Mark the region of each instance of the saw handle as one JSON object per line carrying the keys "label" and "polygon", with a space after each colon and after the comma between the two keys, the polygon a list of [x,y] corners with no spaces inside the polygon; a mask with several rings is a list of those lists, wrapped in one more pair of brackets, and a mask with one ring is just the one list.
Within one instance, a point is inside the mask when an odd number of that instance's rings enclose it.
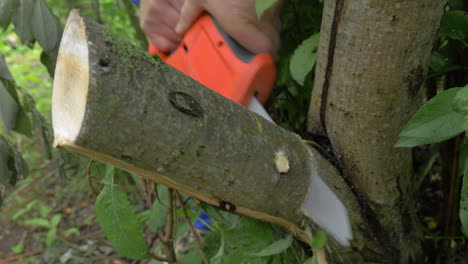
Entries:
{"label": "saw handle", "polygon": [[206,13],[203,13],[185,34],[183,39],[178,47],[173,51],[169,53],[162,52],[150,43],[149,50],[150,54],[156,54],[160,56],[162,60],[211,89],[216,91],[227,98],[245,106],[248,104],[252,96],[256,96],[259,102],[263,104],[267,99],[275,82],[276,74],[273,58],[268,54],[254,54],[248,51],[240,45],[225,32],[213,17]]}

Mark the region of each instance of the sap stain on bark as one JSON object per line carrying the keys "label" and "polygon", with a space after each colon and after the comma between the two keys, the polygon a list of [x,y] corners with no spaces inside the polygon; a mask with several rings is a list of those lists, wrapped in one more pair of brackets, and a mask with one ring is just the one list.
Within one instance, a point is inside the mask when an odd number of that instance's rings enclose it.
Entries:
{"label": "sap stain on bark", "polygon": [[408,90],[408,96],[411,98],[415,98],[419,93],[419,92],[424,80],[424,71],[421,65],[417,65],[416,67],[410,70],[408,74],[404,79],[404,83],[407,84]]}
{"label": "sap stain on bark", "polygon": [[198,102],[190,95],[186,93],[182,92],[173,92],[169,93],[168,98],[170,102],[175,108],[184,113],[189,115],[194,116],[200,119],[203,119],[203,110]]}

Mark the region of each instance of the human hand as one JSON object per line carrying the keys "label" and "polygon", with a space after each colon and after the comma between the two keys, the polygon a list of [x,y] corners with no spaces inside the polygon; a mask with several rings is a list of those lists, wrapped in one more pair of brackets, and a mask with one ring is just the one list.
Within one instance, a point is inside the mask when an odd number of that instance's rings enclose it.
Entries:
{"label": "human hand", "polygon": [[255,0],[141,0],[141,27],[151,40],[161,51],[166,52],[175,49],[181,40],[183,35],[190,27],[203,11],[206,11],[216,18],[223,29],[233,38],[248,50],[254,53],[269,53],[274,54],[279,47],[280,42],[279,39],[280,24],[279,15],[281,0],[271,8],[265,11],[260,20],[257,17],[255,9]]}
{"label": "human hand", "polygon": [[183,34],[179,34],[174,31],[180,17],[180,12],[184,3],[184,0],[140,0],[140,26],[145,34],[146,34],[154,45],[164,52],[168,52],[177,48],[178,44],[182,39]]}

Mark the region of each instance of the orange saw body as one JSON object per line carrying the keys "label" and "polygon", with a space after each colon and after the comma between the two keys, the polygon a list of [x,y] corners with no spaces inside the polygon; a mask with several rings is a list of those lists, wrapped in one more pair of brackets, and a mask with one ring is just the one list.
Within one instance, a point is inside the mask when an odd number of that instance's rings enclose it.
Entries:
{"label": "orange saw body", "polygon": [[270,54],[253,54],[246,50],[233,39],[225,33],[216,21],[208,13],[201,15],[198,19],[185,34],[183,40],[176,50],[169,53],[164,53],[159,50],[151,43],[148,51],[152,54],[158,54],[162,60],[209,88],[219,93],[225,97],[246,107],[254,95],[262,105],[266,101],[273,87],[276,76],[275,64]]}

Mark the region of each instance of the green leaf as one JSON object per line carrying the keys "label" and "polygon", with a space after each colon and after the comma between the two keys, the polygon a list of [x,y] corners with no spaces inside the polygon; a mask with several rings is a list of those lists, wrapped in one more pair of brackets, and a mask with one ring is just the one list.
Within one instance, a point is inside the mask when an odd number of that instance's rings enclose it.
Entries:
{"label": "green leaf", "polygon": [[252,255],[261,257],[265,256],[269,256],[279,254],[283,252],[290,247],[293,240],[292,236],[291,235],[287,235],[284,239],[279,239],[281,240],[276,241],[267,247],[258,252]]}
{"label": "green leaf", "polygon": [[265,11],[266,10],[272,7],[277,1],[278,0],[256,0],[255,2],[255,6],[258,19],[259,19],[260,21],[261,17]]}
{"label": "green leaf", "polygon": [[165,225],[166,223],[168,199],[168,188],[158,183],[157,188],[158,198],[160,198],[154,201],[151,210],[150,208],[149,228],[151,232],[156,232],[158,228]]}
{"label": "green leaf", "polygon": [[127,198],[126,194],[122,191],[118,185],[114,185],[114,174],[109,174],[106,178],[106,183],[99,195],[96,201],[96,213],[97,219],[105,235],[110,241],[112,245],[120,255],[134,259],[145,259],[149,257],[147,253],[147,246],[144,238],[141,232],[138,228],[138,224],[136,216],[133,212],[133,208]]}
{"label": "green leaf", "polygon": [[19,2],[18,0],[1,0],[0,3],[0,27],[2,27],[5,31],[8,26],[13,16],[16,12]]}
{"label": "green leaf", "polygon": [[468,85],[467,85],[463,87],[462,88],[456,95],[454,100],[456,109],[457,110],[462,113],[467,114],[468,114]]}
{"label": "green leaf", "polygon": [[24,243],[21,242],[11,248],[11,251],[15,254],[20,254],[24,252]]}
{"label": "green leaf", "polygon": [[313,237],[311,241],[311,244],[312,248],[317,249],[323,248],[326,245],[327,241],[327,236],[325,232],[319,231],[321,232],[317,232]]}
{"label": "green leaf", "polygon": [[458,92],[463,88],[457,87],[441,92],[420,108],[414,116],[409,121],[400,134],[399,139],[395,146],[398,147],[413,147],[419,145],[437,143],[451,138],[464,131],[463,130],[463,126],[464,115],[458,112],[454,106],[454,99]]}
{"label": "green leaf", "polygon": [[27,233],[28,232],[23,232],[22,236],[20,240],[15,246],[11,247],[11,251],[15,254],[20,254],[24,252],[24,243]]}
{"label": "green leaf", "polygon": [[51,51],[46,53],[47,52],[42,52],[40,58],[41,63],[46,67],[49,74],[52,78],[54,77],[56,62],[58,54],[58,48],[56,48]]}
{"label": "green leaf", "polygon": [[7,65],[3,54],[0,54],[0,79],[13,82],[14,80],[9,70]]}
{"label": "green leaf", "polygon": [[29,173],[29,169],[27,164],[20,152],[19,153],[16,149],[12,149],[13,151],[14,170],[16,174],[22,178],[26,178],[27,177]]}
{"label": "green leaf", "polygon": [[219,264],[223,263],[223,258],[225,255],[225,239],[223,235],[222,234],[221,241],[221,245],[215,256],[214,256],[210,259],[210,263],[215,264]]}
{"label": "green leaf", "polygon": [[57,227],[59,225],[61,218],[61,214],[55,214],[52,218],[50,222],[51,227]]}
{"label": "green leaf", "polygon": [[50,247],[55,239],[56,237],[57,228],[60,222],[61,218],[61,214],[57,214],[53,216],[50,222],[50,228],[46,235],[45,243],[47,247]]}
{"label": "green leaf", "polygon": [[461,113],[465,115],[464,120],[462,128],[464,130],[468,130],[468,85],[467,85],[461,89],[456,95],[454,100],[455,110]]}
{"label": "green leaf", "polygon": [[218,223],[222,225],[230,226],[232,223],[227,220],[229,219],[224,218],[220,211],[209,205],[205,204],[201,204],[201,207],[211,219]]}
{"label": "green leaf", "polygon": [[30,202],[25,206],[26,207],[17,211],[11,218],[12,220],[16,220],[22,215],[26,213],[32,209],[38,202],[38,200],[34,200]]}
{"label": "green leaf", "polygon": [[65,236],[68,236],[72,234],[76,234],[74,235],[79,236],[80,234],[80,232],[78,228],[71,228],[67,229],[61,233]]}
{"label": "green leaf", "polygon": [[31,136],[32,134],[32,127],[31,122],[25,111],[20,107],[18,112],[15,125],[14,130],[15,131],[22,134],[26,136]]}
{"label": "green leaf", "polygon": [[317,55],[317,49],[320,35],[317,33],[311,36],[302,42],[295,50],[290,62],[290,69],[291,75],[296,82],[303,86],[307,74],[311,71],[315,64]]}
{"label": "green leaf", "polygon": [[39,206],[39,212],[40,216],[44,218],[47,217],[52,210],[52,208],[47,205],[43,203],[40,203]]}
{"label": "green leaf", "polygon": [[313,257],[308,258],[306,261],[305,260],[303,264],[313,264]]}
{"label": "green leaf", "polygon": [[34,40],[31,28],[31,19],[33,12],[34,3],[33,0],[19,0],[20,4],[19,8],[18,8],[17,12],[13,18],[13,22],[15,26],[15,31],[23,44],[29,44]]}
{"label": "green leaf", "polygon": [[459,214],[462,228],[461,228],[464,235],[468,237],[468,159],[464,161],[464,173],[461,193]]}
{"label": "green leaf", "polygon": [[438,51],[434,51],[432,54],[431,58],[430,67],[434,72],[438,72],[442,70],[446,67],[448,62],[448,58],[443,55],[439,52]]}
{"label": "green leaf", "polygon": [[44,0],[36,0],[33,12],[31,19],[32,33],[34,37],[39,43],[42,47],[45,52],[51,51],[57,45],[58,41],[59,33],[55,17],[50,10]]}
{"label": "green leaf", "polygon": [[7,184],[10,180],[10,173],[8,169],[8,165],[7,162],[10,156],[10,147],[4,140],[0,138],[0,184]]}
{"label": "green leaf", "polygon": [[441,32],[448,37],[459,40],[463,40],[468,37],[468,15],[463,11],[458,10],[454,11],[445,12],[442,17],[440,29]]}
{"label": "green leaf", "polygon": [[271,264],[284,264],[283,260],[281,255],[277,255],[273,257]]}
{"label": "green leaf", "polygon": [[47,232],[45,241],[46,247],[50,247],[54,241],[56,237],[57,228],[55,227],[52,228],[48,230],[50,231]]}
{"label": "green leaf", "polygon": [[10,73],[4,59],[3,55],[0,54],[0,119],[3,123],[4,127],[8,130],[13,130],[26,136],[32,136],[32,127],[29,119],[19,102],[18,95],[16,90],[17,88],[14,83],[13,78]]}
{"label": "green leaf", "polygon": [[15,100],[10,94],[7,89],[3,84],[3,82],[0,82],[0,117],[2,122],[4,126],[8,131],[14,129],[14,128],[16,124],[16,118],[19,110],[19,106],[17,102]]}
{"label": "green leaf", "polygon": [[462,128],[464,131],[468,130],[468,86],[467,84],[464,88],[459,91],[455,97],[455,107],[457,111],[465,115],[465,117],[463,121]]}
{"label": "green leaf", "polygon": [[199,264],[203,263],[203,258],[201,254],[196,250],[191,250],[190,252],[185,255],[183,255],[182,262],[182,264]]}
{"label": "green leaf", "polygon": [[41,227],[48,228],[51,226],[49,221],[47,219],[39,218],[35,218],[31,219],[25,220],[22,222],[23,225],[28,227],[29,226]]}

